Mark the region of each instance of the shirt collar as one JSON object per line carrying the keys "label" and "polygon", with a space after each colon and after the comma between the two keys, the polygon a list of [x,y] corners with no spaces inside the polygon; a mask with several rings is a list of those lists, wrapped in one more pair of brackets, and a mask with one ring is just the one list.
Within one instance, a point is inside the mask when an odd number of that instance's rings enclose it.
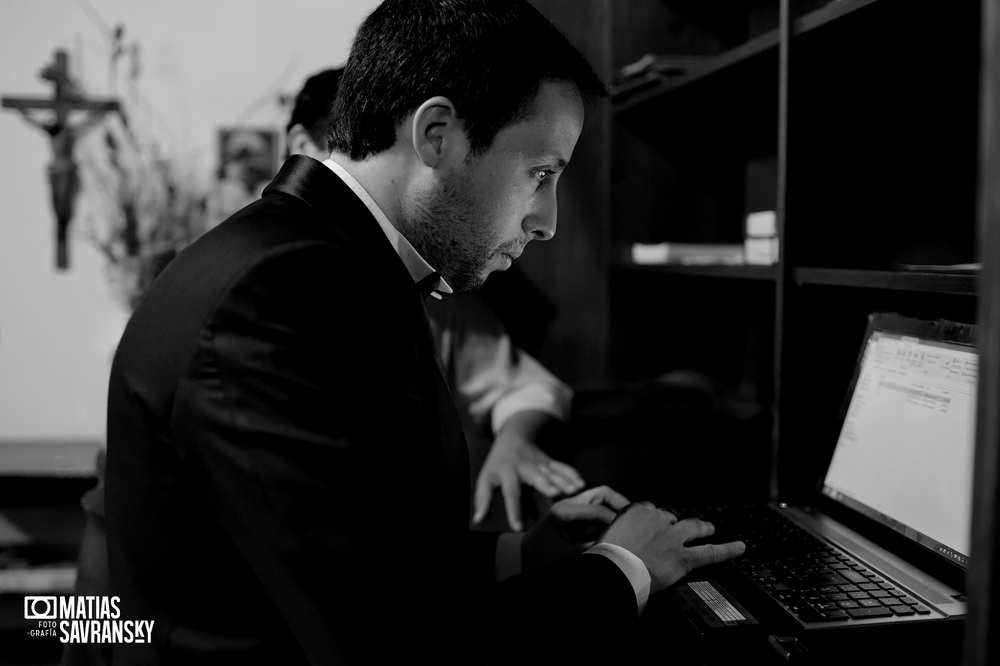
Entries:
{"label": "shirt collar", "polygon": [[[436,271],[398,231],[390,222],[384,213],[360,183],[338,163],[331,159],[327,159],[322,162],[335,173],[361,200],[373,215],[407,269],[416,284]],[[444,278],[439,276],[433,295],[440,299],[439,292],[449,294],[453,291]]]}

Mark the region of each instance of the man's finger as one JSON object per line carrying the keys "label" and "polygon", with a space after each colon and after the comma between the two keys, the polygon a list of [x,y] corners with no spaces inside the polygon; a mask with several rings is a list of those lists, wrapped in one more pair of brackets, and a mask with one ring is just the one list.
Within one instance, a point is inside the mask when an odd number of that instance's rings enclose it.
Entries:
{"label": "man's finger", "polygon": [[552,468],[553,473],[557,474],[571,483],[579,484],[583,484],[583,478],[577,470],[572,466],[558,460],[553,460],[549,462],[549,467]]}
{"label": "man's finger", "polygon": [[545,481],[546,487],[550,488],[556,493],[569,495],[580,489],[566,479],[550,468],[542,468],[537,472],[537,476]]}
{"label": "man's finger", "polygon": [[668,510],[660,508],[659,511],[666,517],[668,524],[674,524],[678,522],[677,516]]}
{"label": "man's finger", "polygon": [[576,497],[585,498],[588,503],[601,503],[610,507],[616,511],[620,511],[630,504],[629,500],[623,495],[608,486],[601,485],[587,490]]}
{"label": "man's finger", "polygon": [[551,467],[558,470],[562,474],[575,482],[582,483],[583,480],[580,474],[575,468],[568,464],[557,460],[552,460],[550,463]]}
{"label": "man's finger", "polygon": [[551,478],[541,471],[535,469],[529,468],[522,473],[522,477],[525,482],[548,497],[553,497],[561,493],[561,488],[554,484]]}
{"label": "man's finger", "polygon": [[522,531],[522,525],[520,511],[520,478],[515,474],[504,475],[501,480],[501,489],[505,504],[507,516],[511,529],[518,531]]}
{"label": "man's finger", "polygon": [[493,485],[486,474],[481,474],[477,482],[475,493],[473,523],[478,524],[485,516],[490,506],[493,492]]}
{"label": "man's finger", "polygon": [[689,518],[675,523],[675,528],[682,537],[682,544],[689,541],[710,536],[715,532],[714,526],[710,523],[700,519],[694,518]]}
{"label": "man's finger", "polygon": [[557,460],[553,460],[546,470],[550,481],[561,488],[563,492],[568,494],[576,492],[583,487],[583,480],[575,469]]}
{"label": "man's finger", "polygon": [[559,518],[565,522],[576,521],[598,521],[609,524],[617,517],[617,513],[602,504],[574,503],[564,501],[557,504],[559,508],[558,512]]}
{"label": "man's finger", "polygon": [[741,541],[735,541],[722,544],[705,544],[688,548],[687,559],[692,568],[723,562],[742,555],[746,549],[745,543]]}

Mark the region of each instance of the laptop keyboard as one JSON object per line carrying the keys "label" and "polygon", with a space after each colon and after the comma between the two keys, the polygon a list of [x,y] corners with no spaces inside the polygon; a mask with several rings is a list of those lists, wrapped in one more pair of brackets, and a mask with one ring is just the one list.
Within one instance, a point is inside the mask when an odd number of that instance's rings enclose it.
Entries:
{"label": "laptop keyboard", "polygon": [[671,510],[680,517],[698,517],[713,523],[717,533],[710,539],[715,542],[742,540],[748,545],[745,554],[732,562],[735,567],[766,594],[782,604],[805,622],[833,622],[899,616],[929,615],[931,610],[908,593],[838,548],[807,531],[771,507],[764,505],[704,507]]}

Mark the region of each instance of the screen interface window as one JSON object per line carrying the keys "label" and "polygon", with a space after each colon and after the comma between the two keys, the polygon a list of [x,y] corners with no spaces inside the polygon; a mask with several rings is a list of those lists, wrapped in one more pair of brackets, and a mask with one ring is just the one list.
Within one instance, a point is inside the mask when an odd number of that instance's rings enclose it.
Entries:
{"label": "screen interface window", "polygon": [[967,566],[970,540],[972,468],[978,358],[973,348],[875,331],[867,343],[858,379],[823,487],[823,493],[874,518],[957,563]]}

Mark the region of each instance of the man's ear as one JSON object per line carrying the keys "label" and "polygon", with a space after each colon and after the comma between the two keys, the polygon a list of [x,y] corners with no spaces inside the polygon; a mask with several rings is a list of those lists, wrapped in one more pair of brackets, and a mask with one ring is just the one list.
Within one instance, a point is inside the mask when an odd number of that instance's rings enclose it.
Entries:
{"label": "man's ear", "polygon": [[297,123],[288,131],[287,140],[287,147],[290,155],[301,154],[313,157],[321,161],[327,159],[330,155],[330,151],[326,151],[317,146],[309,133],[301,123]]}
{"label": "man's ear", "polygon": [[459,156],[462,160],[467,149],[467,142],[462,124],[457,115],[454,104],[447,97],[437,96],[425,101],[414,113],[412,125],[412,141],[414,150],[425,167],[436,168],[446,161],[452,160]]}

